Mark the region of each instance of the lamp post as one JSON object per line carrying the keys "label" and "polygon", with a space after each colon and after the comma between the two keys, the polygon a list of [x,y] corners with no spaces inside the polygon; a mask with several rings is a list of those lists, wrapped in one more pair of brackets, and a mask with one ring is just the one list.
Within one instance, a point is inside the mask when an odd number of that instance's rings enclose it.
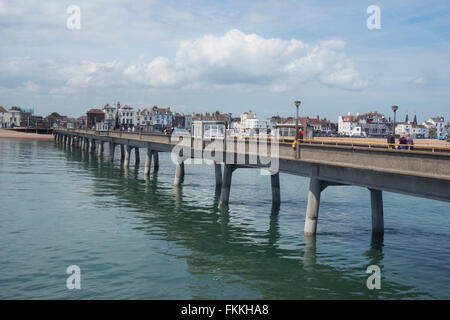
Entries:
{"label": "lamp post", "polygon": [[296,117],[295,138],[296,143],[297,143],[298,135],[298,129],[299,131],[298,125],[299,109],[299,107],[301,103],[301,101],[294,101],[294,103],[296,107]]}
{"label": "lamp post", "polygon": [[392,109],[394,113],[393,131],[393,135],[395,139],[395,134],[396,118],[396,113],[399,107],[397,106],[392,106]]}

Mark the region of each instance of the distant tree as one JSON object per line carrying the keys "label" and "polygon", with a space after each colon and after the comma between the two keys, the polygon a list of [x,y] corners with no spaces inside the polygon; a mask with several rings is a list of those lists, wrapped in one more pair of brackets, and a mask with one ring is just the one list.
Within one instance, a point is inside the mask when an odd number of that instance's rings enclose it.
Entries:
{"label": "distant tree", "polygon": [[12,105],[11,110],[22,111],[20,107],[18,106],[13,106]]}
{"label": "distant tree", "polygon": [[278,115],[275,115],[271,117],[271,118],[275,120],[279,120],[282,118]]}

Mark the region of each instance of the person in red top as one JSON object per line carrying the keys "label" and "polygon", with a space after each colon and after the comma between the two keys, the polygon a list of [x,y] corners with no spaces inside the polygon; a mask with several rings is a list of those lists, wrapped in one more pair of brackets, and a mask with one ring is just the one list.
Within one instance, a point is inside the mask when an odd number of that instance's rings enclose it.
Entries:
{"label": "person in red top", "polygon": [[299,131],[298,138],[300,143],[304,142],[302,141],[304,137],[304,131],[300,129]]}

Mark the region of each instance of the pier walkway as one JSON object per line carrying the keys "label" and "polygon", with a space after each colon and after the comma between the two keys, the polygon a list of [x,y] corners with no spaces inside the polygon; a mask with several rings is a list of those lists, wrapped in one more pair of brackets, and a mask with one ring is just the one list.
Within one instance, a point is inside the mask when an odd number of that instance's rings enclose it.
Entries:
{"label": "pier walkway", "polygon": [[238,168],[255,168],[264,169],[271,181],[273,206],[279,206],[281,199],[279,172],[302,176],[310,178],[310,185],[304,231],[306,236],[316,234],[321,192],[326,188],[338,185],[348,185],[364,187],[369,190],[371,202],[372,222],[372,232],[377,233],[384,233],[383,204],[382,191],[392,192],[450,202],[450,153],[438,149],[428,150],[399,150],[360,145],[344,145],[299,143],[294,149],[291,143],[283,143],[273,139],[253,139],[239,140],[235,138],[210,139],[196,138],[189,136],[172,136],[155,133],[147,134],[139,133],[99,131],[79,129],[55,129],[53,133],[56,142],[79,148],[85,152],[97,153],[101,157],[104,152],[104,145],[107,143],[111,160],[114,159],[116,146],[120,146],[120,154],[125,166],[129,165],[132,150],[134,150],[135,163],[139,164],[139,149],[146,149],[146,159],[144,173],[148,175],[152,165],[155,171],[159,168],[158,152],[171,152],[175,167],[174,186],[180,185],[184,179],[184,161],[191,159],[197,160],[208,159],[214,162],[216,185],[221,188],[220,199],[221,205],[228,205],[231,187],[232,175]]}

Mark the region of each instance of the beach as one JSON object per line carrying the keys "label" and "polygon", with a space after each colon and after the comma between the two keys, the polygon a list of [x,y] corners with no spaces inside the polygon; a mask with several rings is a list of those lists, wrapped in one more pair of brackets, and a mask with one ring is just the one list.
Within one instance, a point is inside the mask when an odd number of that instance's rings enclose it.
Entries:
{"label": "beach", "polygon": [[53,140],[53,135],[49,134],[38,134],[34,133],[22,132],[17,131],[8,129],[0,129],[0,139],[7,139],[28,140],[33,140],[48,141]]}

